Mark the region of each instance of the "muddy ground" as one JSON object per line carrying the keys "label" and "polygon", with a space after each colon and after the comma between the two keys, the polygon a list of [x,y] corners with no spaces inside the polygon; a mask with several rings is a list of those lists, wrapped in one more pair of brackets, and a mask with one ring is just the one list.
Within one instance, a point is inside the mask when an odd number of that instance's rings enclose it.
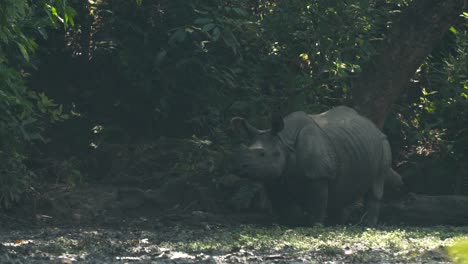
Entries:
{"label": "muddy ground", "polygon": [[223,212],[206,212],[187,207],[174,207],[164,210],[147,203],[149,197],[136,189],[128,189],[123,192],[110,188],[100,187],[68,189],[57,185],[48,196],[14,210],[0,213],[0,263],[453,263],[447,251],[457,240],[468,239],[468,227],[435,226],[431,227],[390,226],[382,225],[375,228],[370,228],[354,225],[331,227],[292,228],[276,225],[270,215]]}

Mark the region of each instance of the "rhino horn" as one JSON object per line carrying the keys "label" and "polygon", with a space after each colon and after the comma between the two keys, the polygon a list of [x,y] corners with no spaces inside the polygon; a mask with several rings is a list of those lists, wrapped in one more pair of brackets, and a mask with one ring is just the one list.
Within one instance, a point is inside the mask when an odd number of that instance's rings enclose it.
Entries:
{"label": "rhino horn", "polygon": [[231,119],[231,124],[234,130],[239,131],[243,131],[251,138],[258,134],[259,133],[258,129],[257,129],[248,123],[248,121],[243,118],[239,117],[235,117]]}

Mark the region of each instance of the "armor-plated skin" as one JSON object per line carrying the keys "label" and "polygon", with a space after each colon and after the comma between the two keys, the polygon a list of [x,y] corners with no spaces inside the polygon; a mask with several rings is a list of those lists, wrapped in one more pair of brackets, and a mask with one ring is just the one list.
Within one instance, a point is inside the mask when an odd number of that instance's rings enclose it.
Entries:
{"label": "armor-plated skin", "polygon": [[346,219],[347,207],[364,195],[366,204],[365,225],[375,225],[378,220],[379,210],[385,181],[400,182],[399,175],[391,169],[391,156],[390,147],[385,135],[368,119],[359,115],[355,110],[345,106],[339,106],[321,114],[308,115],[303,112],[295,112],[282,119],[278,117],[272,119],[272,128],[268,130],[259,130],[250,125],[246,120],[238,117],[232,119],[232,123],[235,128],[245,131],[251,140],[250,146],[242,148],[237,156],[238,169],[241,175],[264,182],[274,210],[279,213],[283,222],[290,222],[291,214],[288,209],[297,204],[306,212],[307,224],[323,223],[327,214],[330,223],[343,223]]}

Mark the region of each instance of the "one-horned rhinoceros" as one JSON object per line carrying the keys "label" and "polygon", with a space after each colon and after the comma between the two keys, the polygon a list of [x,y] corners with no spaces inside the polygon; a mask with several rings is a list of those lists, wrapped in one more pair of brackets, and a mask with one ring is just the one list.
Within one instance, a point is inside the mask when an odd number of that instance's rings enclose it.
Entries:
{"label": "one-horned rhinoceros", "polygon": [[339,106],[320,114],[310,115],[303,112],[294,112],[283,118],[273,116],[271,129],[261,130],[255,128],[242,118],[236,117],[231,120],[234,129],[246,132],[250,140],[249,147],[243,146],[236,156],[236,167],[241,175],[264,182],[274,211],[278,212],[283,222],[288,222],[291,215],[289,209],[296,205],[302,207],[308,225],[324,223],[326,215],[329,223],[343,223],[346,219],[349,206],[362,197],[365,199],[366,209],[364,224],[375,225],[378,220],[380,204],[385,182],[397,183],[401,181],[400,177],[391,167],[391,150],[385,135],[368,119],[359,115],[355,110],[345,106]]}

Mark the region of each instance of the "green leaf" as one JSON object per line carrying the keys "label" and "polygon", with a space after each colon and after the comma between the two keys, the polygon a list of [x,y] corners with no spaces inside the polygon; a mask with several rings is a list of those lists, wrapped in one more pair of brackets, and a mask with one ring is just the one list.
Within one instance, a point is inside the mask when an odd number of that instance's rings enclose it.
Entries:
{"label": "green leaf", "polygon": [[52,6],[49,5],[50,10],[52,15],[58,18],[59,18],[59,16],[56,8]]}
{"label": "green leaf", "polygon": [[237,15],[242,16],[247,16],[248,13],[243,10],[239,8],[232,8],[232,9]]}
{"label": "green leaf", "polygon": [[159,51],[157,55],[156,56],[155,60],[153,64],[154,68],[156,68],[160,67],[161,64],[165,58],[167,54],[167,51],[163,49],[164,50]]}
{"label": "green leaf", "polygon": [[209,14],[209,12],[204,10],[194,9],[194,12],[200,14],[205,15]]}
{"label": "green leaf", "polygon": [[44,28],[40,27],[37,28],[37,29],[41,36],[46,40],[48,39],[48,35],[46,30]]}
{"label": "green leaf", "polygon": [[452,26],[449,28],[450,32],[451,32],[455,34],[458,34],[458,31]]}
{"label": "green leaf", "polygon": [[215,28],[216,26],[215,24],[211,23],[204,25],[202,29],[202,31],[207,32]]}
{"label": "green leaf", "polygon": [[182,29],[178,29],[171,35],[168,41],[169,44],[172,45],[176,43],[179,43],[184,41],[186,37],[187,33]]}
{"label": "green leaf", "polygon": [[4,32],[0,30],[0,39],[2,42],[7,44],[9,40],[8,37],[8,35],[4,33]]}
{"label": "green leaf", "polygon": [[211,23],[214,21],[210,18],[199,18],[195,20],[194,23],[197,24],[204,24]]}
{"label": "green leaf", "polygon": [[68,16],[68,24],[73,27],[74,27],[75,24],[74,19],[74,18],[77,14],[77,12],[70,6],[66,6],[65,11],[65,12]]}
{"label": "green leaf", "polygon": [[234,53],[237,53],[237,48],[239,45],[239,43],[236,38],[230,30],[225,30],[224,34],[223,35],[223,39],[226,45],[231,48]]}
{"label": "green leaf", "polygon": [[221,35],[221,31],[220,31],[219,27],[217,27],[213,30],[212,37],[214,41],[217,41]]}
{"label": "green leaf", "polygon": [[438,91],[434,91],[428,92],[425,87],[424,89],[423,87],[422,92],[424,96],[426,96],[436,94],[438,93]]}
{"label": "green leaf", "polygon": [[22,44],[18,42],[15,43],[18,45],[18,46],[22,55],[23,55],[24,59],[29,62],[30,59],[29,56],[28,52],[25,46]]}

